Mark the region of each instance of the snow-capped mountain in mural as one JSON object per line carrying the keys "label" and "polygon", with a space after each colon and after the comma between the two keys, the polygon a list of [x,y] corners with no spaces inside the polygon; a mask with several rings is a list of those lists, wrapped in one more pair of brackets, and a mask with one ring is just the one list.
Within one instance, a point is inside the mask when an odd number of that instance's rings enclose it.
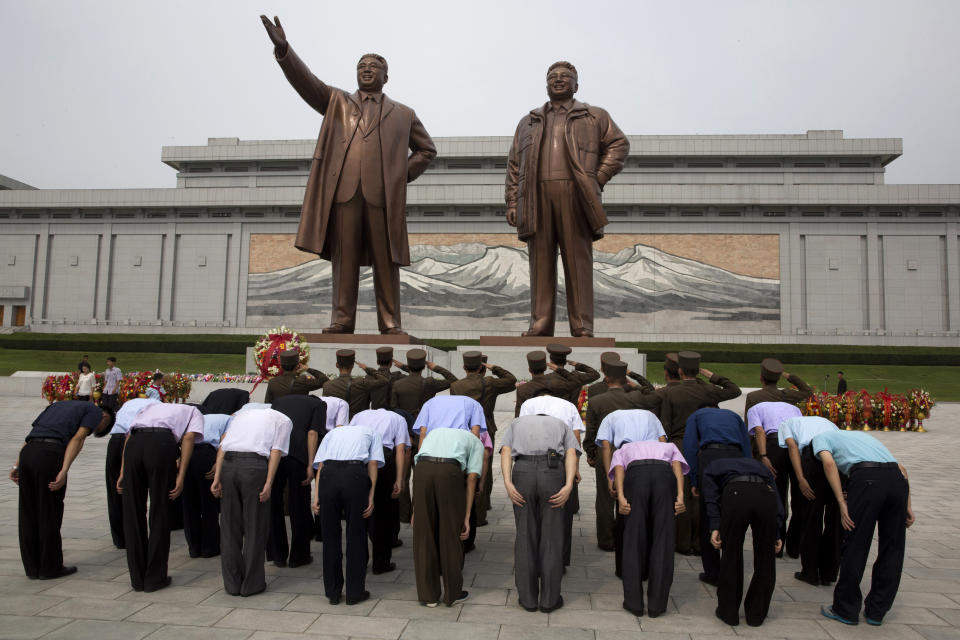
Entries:
{"label": "snow-capped mountain in mural", "polygon": [[[774,320],[779,318],[780,280],[742,275],[691,259],[679,257],[640,243],[615,254],[595,252],[595,311],[597,319],[672,310],[700,314],[712,320]],[[529,269],[526,249],[477,243],[411,246],[411,266],[401,269],[401,297],[404,314],[431,316],[471,316],[477,318],[523,318],[529,313]],[[301,265],[249,276],[247,313],[254,316],[324,314],[329,310],[332,269],[328,261],[314,260]],[[364,268],[360,280],[360,308],[373,305],[373,271]],[[561,293],[558,307],[566,306],[562,293],[562,271],[558,265]]]}

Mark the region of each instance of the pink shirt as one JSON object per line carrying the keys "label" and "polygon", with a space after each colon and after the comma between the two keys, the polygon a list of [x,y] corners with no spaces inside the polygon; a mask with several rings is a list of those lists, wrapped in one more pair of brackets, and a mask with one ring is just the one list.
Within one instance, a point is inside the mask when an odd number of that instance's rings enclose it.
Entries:
{"label": "pink shirt", "polygon": [[147,406],[139,412],[131,424],[130,429],[135,431],[139,428],[166,428],[173,432],[175,439],[179,442],[186,431],[192,432],[199,435],[201,442],[203,438],[204,421],[203,416],[194,406],[184,404],[157,403]]}
{"label": "pink shirt", "polygon": [[480,440],[485,450],[489,451],[493,451],[493,443],[487,431],[480,431]]}
{"label": "pink shirt", "polygon": [[639,460],[660,460],[670,463],[679,461],[683,475],[689,473],[689,466],[679,449],[672,443],[666,443],[655,441],[640,441],[625,444],[613,454],[608,475],[609,479],[614,480],[614,470],[618,465],[626,469],[630,463]]}

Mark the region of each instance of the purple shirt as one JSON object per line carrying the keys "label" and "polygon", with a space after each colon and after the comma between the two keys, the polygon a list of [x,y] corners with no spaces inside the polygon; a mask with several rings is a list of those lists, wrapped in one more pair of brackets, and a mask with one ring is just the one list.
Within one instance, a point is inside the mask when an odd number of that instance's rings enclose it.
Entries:
{"label": "purple shirt", "polygon": [[639,460],[661,460],[669,463],[680,462],[682,474],[688,474],[689,466],[679,449],[673,443],[654,441],[640,441],[625,444],[613,454],[608,475],[612,481],[615,477],[614,471],[617,466],[628,467],[630,463]]}
{"label": "purple shirt", "polygon": [[778,433],[782,423],[788,419],[801,416],[801,410],[795,405],[784,402],[762,402],[753,406],[747,413],[747,427],[749,432],[760,426],[766,435]]}
{"label": "purple shirt", "polygon": [[175,438],[178,442],[186,432],[192,432],[199,436],[198,442],[203,440],[204,424],[203,415],[192,405],[163,403],[157,403],[149,405],[139,412],[131,424],[130,430],[134,431],[140,428],[166,428],[173,432]]}
{"label": "purple shirt", "polygon": [[350,426],[367,426],[380,435],[383,446],[392,450],[398,445],[403,444],[409,449],[411,445],[406,420],[395,412],[385,409],[372,409],[359,412],[350,421]]}
{"label": "purple shirt", "polygon": [[445,428],[460,429],[469,431],[474,425],[479,425],[481,433],[487,429],[482,406],[476,401],[466,396],[451,395],[433,397],[424,404],[412,427],[413,431],[420,433],[422,427],[426,427],[428,431],[438,428]]}

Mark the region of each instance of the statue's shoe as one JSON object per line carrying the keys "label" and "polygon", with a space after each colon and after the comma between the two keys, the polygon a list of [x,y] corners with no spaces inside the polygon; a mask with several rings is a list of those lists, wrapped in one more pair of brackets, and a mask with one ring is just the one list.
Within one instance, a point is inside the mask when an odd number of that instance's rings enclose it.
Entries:
{"label": "statue's shoe", "polygon": [[381,335],[409,335],[403,329],[399,327],[392,327],[381,331]]}
{"label": "statue's shoe", "polygon": [[585,337],[590,338],[594,337],[593,331],[585,328],[579,328],[571,331],[571,335],[574,337]]}
{"label": "statue's shoe", "polygon": [[323,328],[322,333],[327,334],[350,334],[354,333],[353,329],[337,323],[335,323],[324,329]]}

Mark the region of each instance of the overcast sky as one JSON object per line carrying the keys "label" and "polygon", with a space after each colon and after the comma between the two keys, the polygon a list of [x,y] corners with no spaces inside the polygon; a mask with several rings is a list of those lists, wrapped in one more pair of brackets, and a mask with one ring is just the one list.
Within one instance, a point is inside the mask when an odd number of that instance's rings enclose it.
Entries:
{"label": "overcast sky", "polygon": [[367,0],[290,2],[241,0],[174,2],[0,0],[0,127],[0,173],[41,188],[174,187],[174,171],[159,162],[162,145],[203,145],[209,136],[249,139],[314,139],[322,119],[290,88],[275,61],[258,14],[279,15],[292,46],[323,81],[354,90],[356,58],[371,50],[389,59],[387,94],[415,109],[432,136],[511,135],[521,115],[545,100],[545,70],[552,61],[568,58],[579,69],[581,100],[605,107],[627,134],[798,134],[810,129],[844,129],[846,137],[902,137],[905,155],[888,167],[888,183],[959,183],[960,79],[960,1],[695,2],[587,1],[392,1]]}

